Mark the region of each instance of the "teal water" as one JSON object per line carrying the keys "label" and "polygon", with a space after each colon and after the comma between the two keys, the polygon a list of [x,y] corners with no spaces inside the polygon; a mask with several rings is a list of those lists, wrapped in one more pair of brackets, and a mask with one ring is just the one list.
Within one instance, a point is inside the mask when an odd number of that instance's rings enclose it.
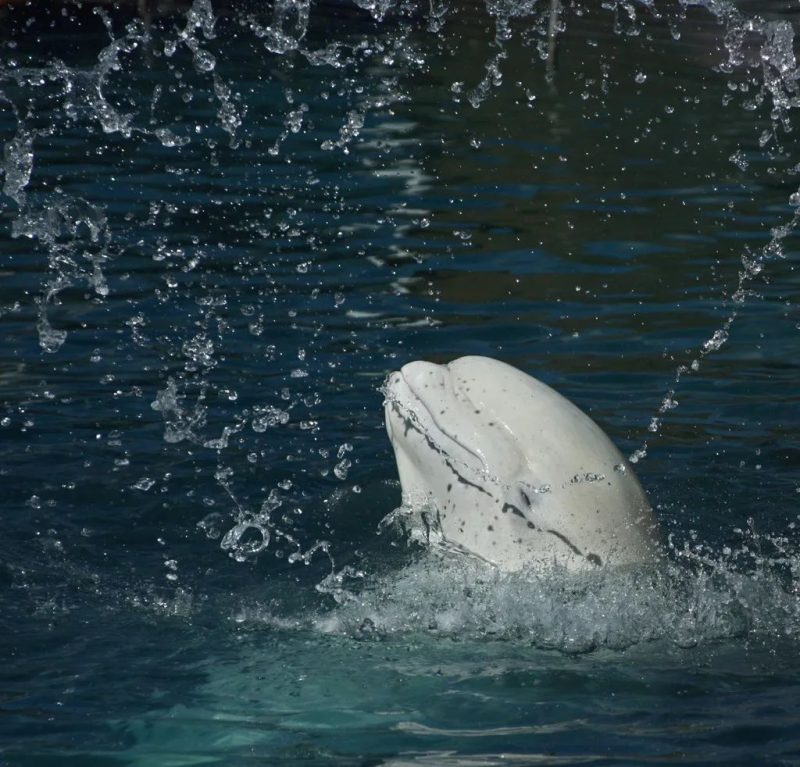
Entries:
{"label": "teal water", "polygon": [[[795,16],[781,4],[565,2],[558,18],[554,64],[548,64],[549,3],[313,5],[289,2],[224,9],[200,2],[146,24],[124,12],[16,7],[0,18],[0,488],[0,765],[300,764],[304,765],[773,764],[800,764],[800,560],[797,529],[800,493],[797,195]],[[542,379],[586,409],[635,463],[666,536],[669,560],[653,571],[505,576],[421,546],[383,521],[401,501],[383,421],[381,384],[386,374],[414,358],[444,361],[466,354],[494,355]]]}

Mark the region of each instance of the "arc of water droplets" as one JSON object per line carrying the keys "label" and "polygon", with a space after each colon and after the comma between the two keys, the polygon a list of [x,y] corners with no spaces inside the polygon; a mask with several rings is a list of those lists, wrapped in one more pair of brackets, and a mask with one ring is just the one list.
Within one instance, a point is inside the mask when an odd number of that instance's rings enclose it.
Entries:
{"label": "arc of water droplets", "polygon": [[[683,16],[689,6],[706,8],[726,29],[725,42],[728,58],[718,69],[728,75],[745,65],[744,44],[747,35],[760,35],[764,41],[760,51],[763,88],[772,100],[772,128],[764,131],[758,141],[762,148],[777,140],[776,129],[778,125],[790,131],[789,111],[800,106],[799,75],[793,48],[795,32],[788,21],[769,22],[759,17],[748,17],[727,0],[686,0],[681,5]],[[698,371],[704,357],[717,351],[727,342],[733,325],[748,295],[747,284],[761,273],[766,263],[783,256],[782,242],[795,228],[800,218],[800,188],[788,201],[797,207],[793,217],[782,226],[773,229],[770,242],[754,256],[746,252],[741,258],[743,269],[739,271],[736,286],[730,297],[732,308],[722,325],[703,343],[690,363],[680,365],[648,428],[651,433],[659,434],[665,414],[679,405],[674,392],[685,375]],[[506,57],[504,45],[513,36],[510,23],[514,18],[533,17],[537,13],[536,3],[529,0],[486,0],[486,10],[495,20],[495,45],[497,52],[486,62],[484,78],[467,94],[470,104],[477,109],[494,89],[502,84],[501,64]],[[603,6],[615,14],[615,32],[623,33],[619,20],[620,11],[626,15],[633,26],[631,34],[638,34],[636,8],[640,6],[656,18],[662,17],[652,0],[611,0]],[[556,31],[563,32],[565,23],[558,10],[559,4],[554,2],[541,18],[547,18],[549,43]],[[438,30],[443,24],[444,11],[439,0],[430,0],[431,25]],[[635,464],[647,454],[647,440],[628,457]],[[454,83],[452,90],[457,95],[463,91],[463,83]],[[551,53],[541,48],[542,59],[549,59]],[[670,20],[673,37],[680,36]]]}
{"label": "arc of water droplets", "polygon": [[[655,435],[660,434],[664,415],[678,406],[678,402],[675,398],[676,389],[684,376],[698,371],[704,358],[720,349],[729,339],[731,329],[738,316],[738,311],[745,302],[748,294],[747,284],[761,272],[766,261],[782,256],[781,242],[795,227],[800,219],[800,214],[795,213],[792,220],[781,228],[781,235],[773,234],[773,238],[769,244],[763,248],[758,256],[754,258],[742,257],[743,269],[739,271],[737,287],[730,299],[733,307],[721,326],[704,342],[690,363],[678,365],[671,387],[664,396],[655,417],[653,416],[647,430]],[[629,457],[630,463],[636,463],[647,455],[648,443],[646,439]]]}
{"label": "arc of water droplets", "polygon": [[[731,73],[743,65],[743,42],[746,34],[760,34],[765,41],[760,50],[764,89],[772,99],[772,128],[763,132],[759,140],[761,148],[772,142],[777,142],[776,127],[780,125],[787,131],[792,130],[788,112],[800,105],[800,95],[797,82],[799,74],[793,50],[794,32],[789,22],[767,22],[762,19],[746,17],[734,7],[719,0],[698,1],[694,4],[706,7],[726,24],[727,30],[725,43],[729,58],[720,68],[722,72]],[[741,256],[742,268],[738,273],[736,286],[730,296],[731,309],[721,326],[704,341],[691,362],[679,365],[670,386],[648,426],[648,431],[655,435],[660,434],[664,415],[678,406],[674,392],[684,377],[699,370],[703,359],[719,350],[729,339],[731,330],[750,292],[748,284],[761,273],[768,262],[784,257],[782,243],[795,229],[800,219],[800,209],[796,206],[792,217],[782,225],[772,229],[770,242],[754,255],[747,251]],[[628,457],[632,463],[636,463],[647,455],[648,441],[646,440]],[[800,197],[799,190],[789,197],[790,204]]]}

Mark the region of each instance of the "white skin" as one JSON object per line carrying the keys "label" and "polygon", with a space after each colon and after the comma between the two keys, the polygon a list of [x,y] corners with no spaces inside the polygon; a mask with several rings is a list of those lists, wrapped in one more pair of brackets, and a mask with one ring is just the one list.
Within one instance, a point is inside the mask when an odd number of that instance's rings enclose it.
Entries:
{"label": "white skin", "polygon": [[530,566],[562,566],[572,570],[655,561],[658,555],[658,526],[645,495],[628,462],[599,427],[578,408],[547,385],[502,362],[484,357],[465,357],[444,365],[412,361],[386,380],[385,422],[395,453],[404,501],[413,508],[428,508],[435,513],[444,539],[508,571]]}

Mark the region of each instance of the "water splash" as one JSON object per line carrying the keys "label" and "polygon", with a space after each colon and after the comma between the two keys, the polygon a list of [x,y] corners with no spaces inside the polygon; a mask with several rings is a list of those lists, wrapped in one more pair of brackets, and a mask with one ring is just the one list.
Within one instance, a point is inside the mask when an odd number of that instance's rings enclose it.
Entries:
{"label": "water splash", "polygon": [[321,587],[337,601],[336,609],[318,615],[314,624],[319,631],[363,638],[397,636],[421,632],[443,637],[511,641],[572,654],[602,649],[621,650],[638,644],[661,640],[686,648],[718,641],[768,636],[800,640],[800,596],[799,592],[800,552],[788,537],[763,537],[747,535],[737,548],[728,547],[715,551],[689,541],[680,545],[671,542],[671,558],[656,568],[606,569],[578,575],[559,570],[504,574],[472,557],[431,549],[401,571],[372,578],[346,569],[329,577]]}
{"label": "water splash", "polygon": [[35,131],[27,131],[18,116],[18,128],[17,133],[3,148],[4,160],[2,168],[4,178],[2,192],[22,207],[26,200],[24,189],[28,186],[33,170],[34,159],[33,144],[36,135]]}
{"label": "water splash", "polygon": [[[390,120],[392,108],[407,98],[408,83],[416,77],[432,77],[431,67],[446,50],[442,37],[461,9],[432,0],[422,18],[430,38],[422,45],[409,10],[395,1],[359,3],[373,23],[338,35],[313,36],[313,26],[321,11],[305,0],[281,0],[262,13],[239,14],[232,23],[244,40],[270,52],[269,65],[247,87],[276,87],[273,122],[262,124],[226,75],[218,43],[221,25],[209,0],[195,0],[185,17],[160,29],[132,21],[121,28],[109,14],[96,12],[106,31],[94,61],[78,65],[54,59],[38,67],[0,63],[1,102],[13,112],[16,125],[3,146],[3,195],[15,205],[9,215],[14,236],[32,240],[48,270],[34,305],[40,348],[51,355],[62,351],[70,336],[59,320],[58,303],[65,290],[78,284],[90,287],[90,301],[101,301],[120,288],[112,269],[120,253],[151,258],[163,267],[165,287],[153,291],[153,299],[180,314],[179,292],[204,309],[199,319],[187,308],[169,340],[146,337],[147,307],[135,306],[121,320],[139,350],[154,342],[163,344],[156,389],[148,399],[163,419],[166,447],[201,448],[211,454],[234,453],[242,435],[287,438],[290,429],[325,440],[324,422],[315,411],[315,383],[337,360],[309,355],[298,365],[280,367],[281,339],[266,339],[261,353],[275,363],[287,393],[261,397],[258,403],[236,404],[217,380],[232,332],[224,301],[234,302],[258,279],[266,286],[261,295],[241,299],[256,305],[249,326],[255,339],[266,332],[259,302],[272,302],[292,317],[293,329],[319,339],[321,330],[303,315],[312,301],[327,300],[314,281],[330,256],[319,231],[335,220],[335,239],[391,219],[398,211],[375,210],[373,222],[357,221],[337,188],[318,210],[303,211],[290,202],[285,211],[248,213],[254,236],[245,246],[270,253],[270,264],[258,257],[235,264],[241,279],[236,285],[218,286],[201,268],[212,245],[196,242],[189,223],[178,247],[138,229],[135,210],[112,217],[99,200],[44,188],[39,160],[45,139],[97,130],[135,152],[138,142],[154,142],[165,153],[165,173],[173,175],[182,194],[193,163],[219,164],[218,140],[243,153],[261,145],[269,155],[292,163],[292,137],[310,132],[329,158],[354,157]],[[761,109],[769,126],[759,125],[758,145],[761,151],[779,151],[799,101],[793,27],[738,11],[732,3],[711,0],[680,5],[668,19],[673,37],[680,37],[680,23],[688,8],[705,9],[723,30],[725,55],[717,68],[734,85],[744,74],[749,90],[731,90],[746,113]],[[494,28],[487,46],[477,54],[480,66],[449,89],[476,108],[491,108],[491,99],[510,83],[510,41],[522,41],[532,67],[553,60],[553,47],[579,17],[577,5],[535,2],[492,0],[483,6],[479,18]],[[727,343],[755,281],[784,255],[784,243],[796,228],[796,215],[774,228],[768,245],[743,253],[738,276],[728,291],[729,313],[677,370],[649,424],[649,434],[658,436],[664,419],[678,406],[679,383]],[[257,503],[232,503],[226,550],[244,552],[249,560],[276,542],[271,517],[261,518]],[[338,456],[336,445],[316,446],[297,460],[306,474],[341,482],[357,473],[356,453]],[[614,1],[603,4],[620,36],[640,37],[645,18],[661,14],[655,3]],[[197,198],[184,204],[177,191],[174,199],[151,201],[145,226],[155,230],[170,228],[181,215],[209,215]],[[218,207],[242,205],[237,183],[255,184],[267,200],[282,183],[287,199],[298,193],[282,180],[265,179],[254,172],[251,178],[223,183]],[[392,145],[409,155],[393,166],[372,168],[374,180],[406,173],[410,196],[420,190],[412,140]],[[332,81],[319,95],[286,86],[287,72],[312,67],[319,78]],[[184,106],[206,98],[210,104],[210,122],[184,120]],[[390,270],[401,260],[425,260],[398,247],[390,259],[371,255],[371,263]],[[272,454],[260,443],[241,453],[255,465],[269,463]],[[152,66],[166,67],[175,81],[152,87]],[[754,165],[752,150],[731,160],[743,172]],[[346,300],[346,284],[331,295],[332,313]],[[320,174],[310,170],[303,192],[320,185]],[[336,102],[333,121],[319,105]],[[631,76],[639,86],[648,82],[646,71]],[[187,186],[187,199],[208,192]],[[404,275],[398,275],[393,289],[402,294]],[[632,462],[646,454],[646,444],[631,457]],[[310,540],[298,548],[308,552],[317,542]],[[420,327],[436,324],[427,317]]]}
{"label": "water splash", "polygon": [[77,283],[86,283],[100,299],[107,298],[109,291],[104,269],[114,256],[107,219],[102,209],[81,198],[73,198],[57,194],[47,197],[47,207],[41,209],[26,205],[23,212],[12,224],[12,237],[36,240],[47,248],[50,273],[46,280],[43,295],[37,298],[38,311],[37,328],[41,350],[50,353],[58,351],[67,339],[67,331],[53,328],[47,313],[57,301],[61,292]]}
{"label": "water splash", "polygon": [[180,44],[185,45],[191,52],[196,70],[201,73],[207,73],[213,71],[216,65],[216,58],[208,51],[203,48],[197,34],[198,30],[202,31],[204,38],[209,41],[215,37],[214,29],[216,22],[216,17],[210,0],[195,0],[186,15],[186,23],[175,39],[165,43],[164,52],[169,57],[173,56]]}
{"label": "water splash", "polygon": [[248,20],[250,27],[257,37],[263,38],[265,47],[273,53],[282,54],[298,49],[307,31],[310,14],[310,0],[278,0],[273,5],[271,25],[265,27],[252,17]]}

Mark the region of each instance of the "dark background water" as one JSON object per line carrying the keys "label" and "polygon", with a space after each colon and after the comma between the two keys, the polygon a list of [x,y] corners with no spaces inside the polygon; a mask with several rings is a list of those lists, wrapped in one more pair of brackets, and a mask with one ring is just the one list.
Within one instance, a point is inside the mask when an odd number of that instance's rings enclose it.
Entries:
{"label": "dark background water", "polygon": [[[3,532],[0,546],[0,760],[4,764],[269,764],[722,763],[798,763],[798,708],[798,370],[798,261],[792,195],[797,192],[792,15],[776,7],[682,6],[564,5],[555,71],[547,66],[547,6],[311,6],[306,30],[302,5],[246,6],[219,15],[197,2],[190,13],[157,17],[149,28],[128,14],[13,8],[0,23],[0,140],[4,145],[0,202],[0,460]],[[546,380],[589,412],[636,463],[672,548],[670,565],[653,579],[504,578],[426,557],[378,524],[400,502],[394,464],[382,424],[380,382],[409,359],[448,360],[464,354],[494,355]]]}

